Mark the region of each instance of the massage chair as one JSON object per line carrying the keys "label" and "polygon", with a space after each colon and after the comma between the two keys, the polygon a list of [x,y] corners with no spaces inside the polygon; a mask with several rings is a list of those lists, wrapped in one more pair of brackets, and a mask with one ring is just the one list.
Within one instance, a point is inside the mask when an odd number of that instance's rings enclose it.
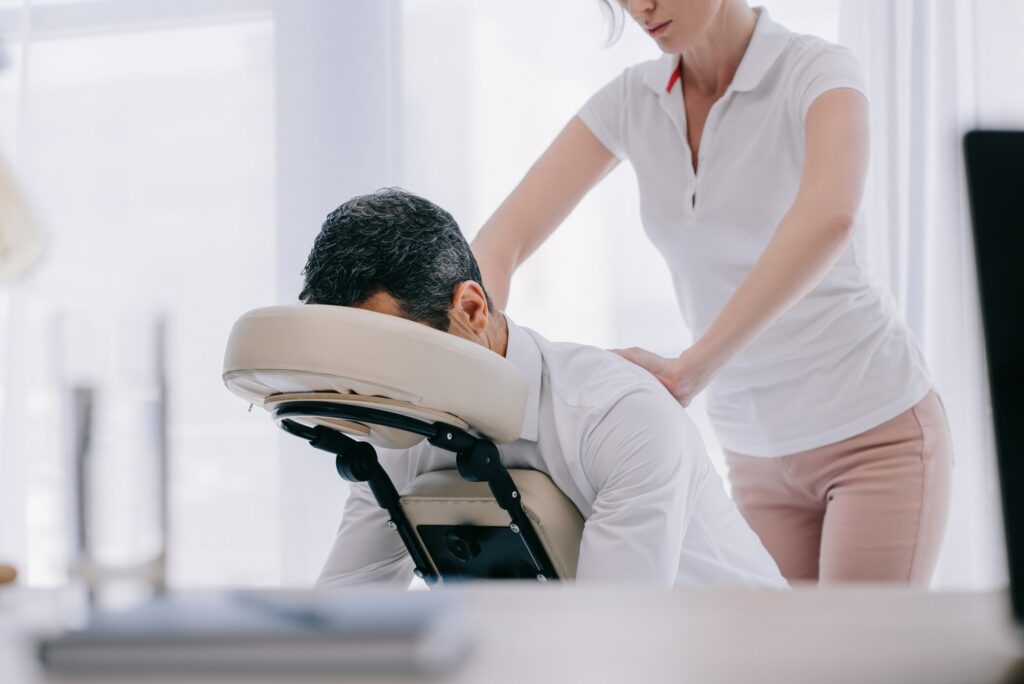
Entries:
{"label": "massage chair", "polygon": [[[357,308],[315,305],[268,306],[245,314],[234,325],[227,344],[222,377],[228,389],[248,403],[265,409],[279,428],[334,456],[336,471],[345,481],[367,484],[376,501],[388,515],[378,534],[398,534],[414,564],[414,572],[429,585],[476,579],[524,579],[542,582],[574,579],[584,521],[577,509],[544,472],[505,468],[499,445],[519,439],[526,410],[527,384],[515,364],[478,344],[409,320]],[[433,447],[451,453],[451,469],[422,473],[399,492],[378,459],[377,448],[406,450],[425,440]]]}

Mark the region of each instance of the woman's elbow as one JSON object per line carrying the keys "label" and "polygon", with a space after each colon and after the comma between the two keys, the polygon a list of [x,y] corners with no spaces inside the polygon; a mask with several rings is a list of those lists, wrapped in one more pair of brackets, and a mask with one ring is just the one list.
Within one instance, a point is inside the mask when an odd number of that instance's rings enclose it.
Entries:
{"label": "woman's elbow", "polygon": [[828,214],[822,223],[822,229],[827,236],[832,240],[843,243],[849,241],[855,229],[856,223],[856,213],[848,211],[833,211]]}

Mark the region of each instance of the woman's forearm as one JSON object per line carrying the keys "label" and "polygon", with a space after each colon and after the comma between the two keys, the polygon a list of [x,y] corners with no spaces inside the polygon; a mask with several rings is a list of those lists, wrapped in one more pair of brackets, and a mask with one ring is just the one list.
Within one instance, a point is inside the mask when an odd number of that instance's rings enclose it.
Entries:
{"label": "woman's forearm", "polygon": [[499,216],[495,215],[481,230],[471,244],[471,248],[476,258],[482,274],[483,286],[497,310],[504,310],[508,303],[512,276],[520,263],[519,248],[515,240],[515,232],[513,227],[502,228],[495,220]]}
{"label": "woman's forearm", "polygon": [[795,208],[785,217],[761,257],[705,333],[693,346],[693,351],[710,366],[718,369],[760,334],[819,283],[847,246],[852,235],[854,220],[853,215],[845,213],[810,215]]}
{"label": "woman's forearm", "polygon": [[619,162],[600,142],[579,118],[573,118],[528,172],[524,178],[478,233],[471,246],[480,266],[485,288],[499,310],[507,306],[511,278],[516,268],[538,248],[562,222],[587,192]]}
{"label": "woman's forearm", "polygon": [[645,368],[657,377],[684,407],[713,380],[723,366],[819,282],[849,242],[853,225],[852,213],[812,211],[798,204],[793,207],[780,224],[774,236],[758,261],[702,337],[676,358],[667,358],[637,347],[615,350],[623,357]]}
{"label": "woman's forearm", "polygon": [[869,139],[867,103],[858,92],[838,88],[819,97],[809,110],[806,123],[806,155],[801,185],[793,204],[778,226],[762,255],[704,335],[694,345],[693,354],[713,369],[719,368],[761,333],[819,283],[849,243],[853,231],[854,219],[860,205],[867,168]]}

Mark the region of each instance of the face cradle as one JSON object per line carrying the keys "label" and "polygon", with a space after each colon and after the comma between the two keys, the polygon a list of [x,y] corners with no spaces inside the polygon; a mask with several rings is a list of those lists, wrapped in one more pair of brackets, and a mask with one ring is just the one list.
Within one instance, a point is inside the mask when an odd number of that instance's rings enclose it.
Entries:
{"label": "face cradle", "polygon": [[705,34],[721,7],[724,0],[619,0],[620,4],[629,15],[659,46],[664,53],[679,54],[690,48]]}

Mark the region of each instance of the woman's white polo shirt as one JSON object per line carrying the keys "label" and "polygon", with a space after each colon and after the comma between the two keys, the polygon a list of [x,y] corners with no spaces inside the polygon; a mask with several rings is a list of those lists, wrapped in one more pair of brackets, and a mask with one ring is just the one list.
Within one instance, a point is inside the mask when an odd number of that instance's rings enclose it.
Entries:
{"label": "woman's white polo shirt", "polygon": [[[588,101],[578,116],[613,155],[630,161],[638,178],[642,220],[647,234],[669,264],[681,312],[696,338],[704,333],[757,261],[797,194],[804,158],[804,121],[811,103],[823,93],[839,87],[865,91],[859,65],[846,49],[809,36],[795,34],[771,20],[762,8],[755,31],[731,85],[710,111],[702,135],[696,174],[692,165],[676,54],[628,68]],[[708,390],[708,414],[725,449],[748,455],[781,456],[833,443],[868,430],[914,406],[930,389],[931,382],[921,353],[897,313],[891,297],[879,291],[867,278],[855,246],[850,245],[820,283],[725,366]]]}

